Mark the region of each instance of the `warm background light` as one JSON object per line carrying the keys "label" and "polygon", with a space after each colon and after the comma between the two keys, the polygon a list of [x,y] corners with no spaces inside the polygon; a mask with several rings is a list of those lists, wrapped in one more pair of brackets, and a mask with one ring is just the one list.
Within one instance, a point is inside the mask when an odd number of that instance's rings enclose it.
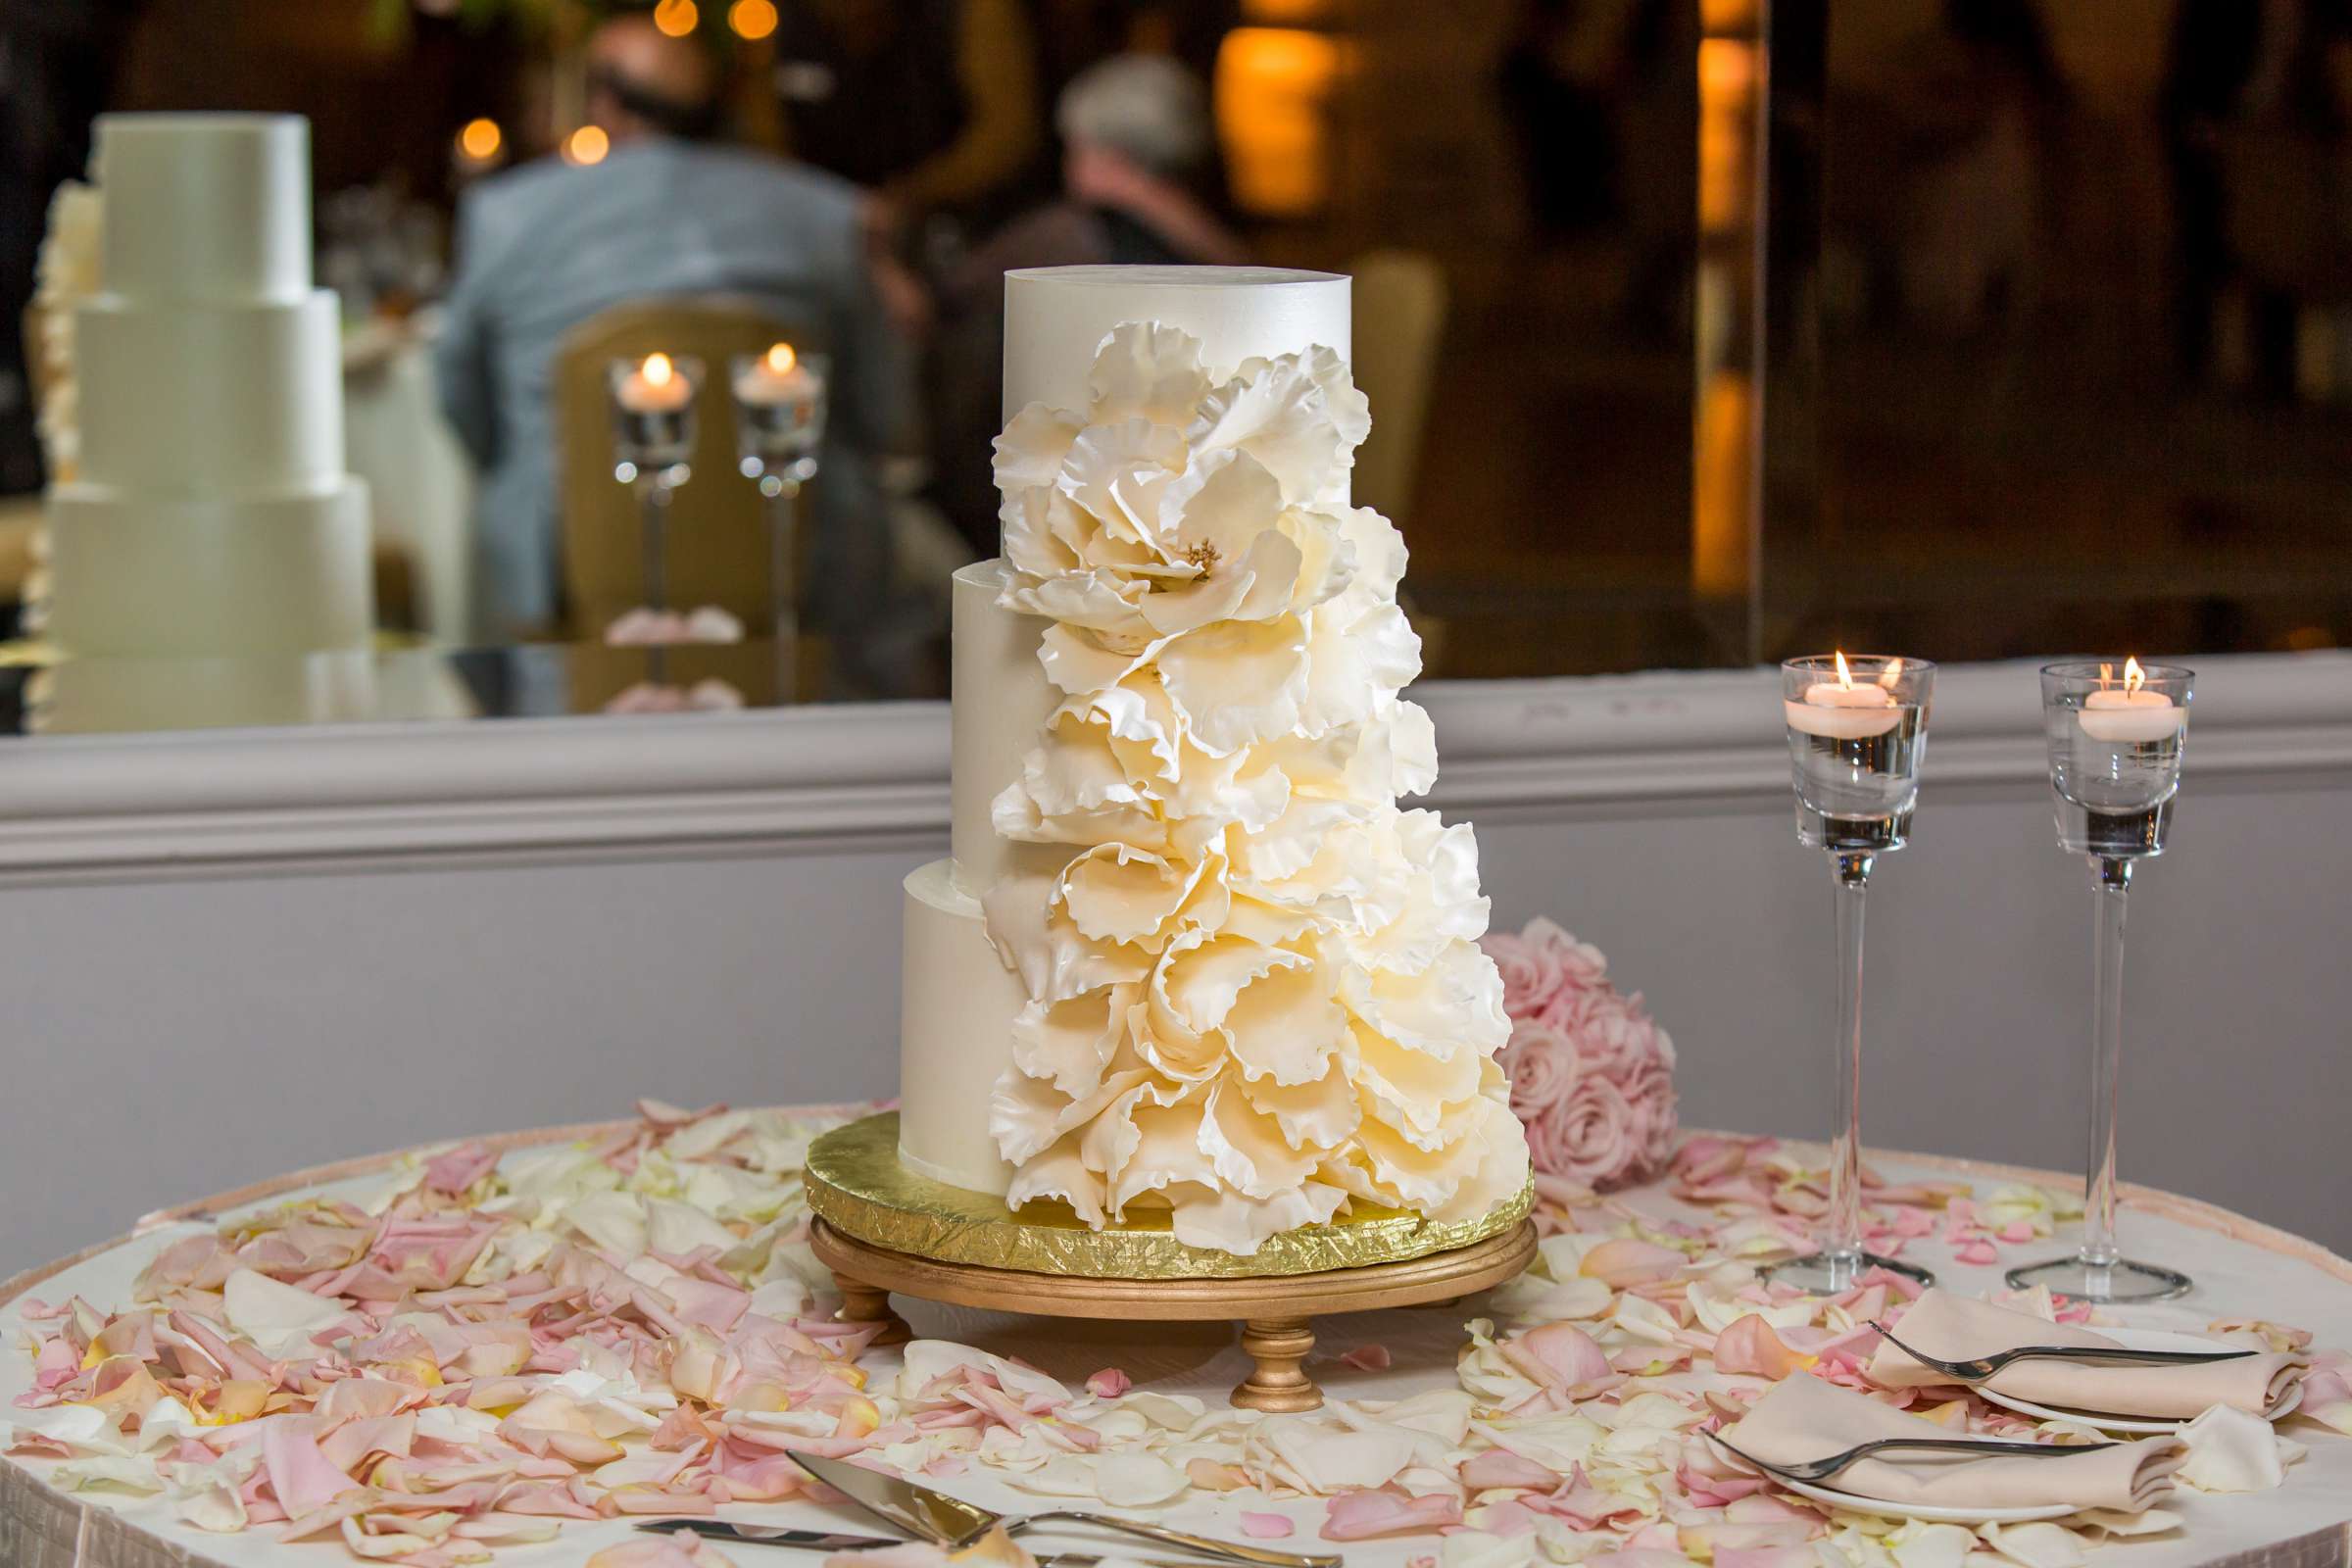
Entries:
{"label": "warm background light", "polygon": [[778,24],[778,11],[772,0],[736,0],[727,13],[728,25],[739,36],[748,40],[759,40],[771,35]]}
{"label": "warm background light", "polygon": [[496,156],[503,143],[503,133],[496,122],[487,118],[477,118],[466,123],[460,132],[459,143],[462,151],[468,157],[477,161],[486,161]]}
{"label": "warm background light", "polygon": [[667,385],[674,373],[672,363],[666,354],[657,352],[650,355],[642,365],[642,373],[647,382],[655,386]]}
{"label": "warm background light", "polygon": [[765,357],[768,368],[780,374],[792,371],[797,362],[797,354],[790,344],[779,342],[770,347]]}
{"label": "warm background light", "polygon": [[609,150],[609,138],[604,130],[594,125],[584,125],[572,131],[563,144],[564,158],[575,166],[591,166],[601,162]]}
{"label": "warm background light", "polygon": [[682,37],[691,33],[697,25],[700,14],[694,0],[660,0],[653,11],[653,19],[657,27],[667,36]]}
{"label": "warm background light", "polygon": [[1217,56],[1213,94],[1216,122],[1227,155],[1234,197],[1246,211],[1266,216],[1306,216],[1322,208],[1328,197],[1330,159],[1327,117],[1342,64],[1342,45],[1329,35],[1298,28],[1244,26],[1227,33]]}

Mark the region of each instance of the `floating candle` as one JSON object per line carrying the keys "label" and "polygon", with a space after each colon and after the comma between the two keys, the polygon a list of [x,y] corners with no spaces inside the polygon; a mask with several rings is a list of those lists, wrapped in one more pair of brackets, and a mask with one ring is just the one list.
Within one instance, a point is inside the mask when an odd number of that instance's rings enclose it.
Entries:
{"label": "floating candle", "polygon": [[[2177,734],[2185,722],[2186,711],[2164,693],[2147,689],[2143,672],[2133,657],[2127,660],[2121,688],[2105,686],[2086,695],[2077,720],[2084,733],[2093,739],[2115,744],[2139,744],[2166,740]],[[2102,682],[2108,677],[2102,664]]]}
{"label": "floating candle", "polygon": [[684,408],[693,397],[693,387],[687,377],[680,374],[668,356],[658,352],[651,355],[619,383],[614,395],[622,408],[634,414],[674,413]]}
{"label": "floating candle", "polygon": [[745,405],[773,406],[807,402],[821,394],[823,383],[810,368],[802,363],[790,344],[780,342],[770,347],[762,357],[744,365],[732,383],[736,395]]}
{"label": "floating candle", "polygon": [[1816,682],[1806,689],[1803,702],[1784,701],[1787,725],[1803,733],[1834,739],[1864,739],[1886,734],[1901,723],[1902,710],[1890,688],[1891,679],[1900,679],[1901,662],[1892,662],[1879,683],[1856,685],[1841,653],[1837,656],[1838,680]]}

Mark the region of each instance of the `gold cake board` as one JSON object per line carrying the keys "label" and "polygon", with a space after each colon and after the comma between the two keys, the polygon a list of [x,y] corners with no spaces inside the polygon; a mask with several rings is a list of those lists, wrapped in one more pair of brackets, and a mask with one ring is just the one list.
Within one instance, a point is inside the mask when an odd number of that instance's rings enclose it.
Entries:
{"label": "gold cake board", "polygon": [[1060,1203],[1028,1204],[1017,1214],[996,1198],[930,1180],[905,1168],[898,1158],[898,1117],[887,1112],[833,1130],[811,1144],[806,1168],[813,1252],[833,1274],[844,1295],[843,1320],[883,1324],[879,1345],[903,1344],[911,1333],[889,1303],[893,1293],[950,1304],[1043,1316],[1124,1320],[1237,1321],[1254,1371],[1232,1394],[1235,1405],[1268,1411],[1303,1411],[1321,1405],[1321,1393],[1301,1366],[1314,1345],[1312,1317],[1445,1302],[1507,1282],[1525,1269],[1537,1249],[1528,1192],[1473,1221],[1434,1226],[1411,1214],[1358,1205],[1351,1215],[1271,1238],[1256,1256],[1247,1258],[1177,1242],[1164,1215],[1093,1231]]}

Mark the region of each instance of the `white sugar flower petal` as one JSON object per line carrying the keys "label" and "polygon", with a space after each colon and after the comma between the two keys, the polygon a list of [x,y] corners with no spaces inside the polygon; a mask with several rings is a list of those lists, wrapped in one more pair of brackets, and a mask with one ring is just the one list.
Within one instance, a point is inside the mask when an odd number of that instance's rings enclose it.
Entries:
{"label": "white sugar flower petal", "polygon": [[1319,733],[1328,728],[1364,722],[1381,713],[1397,693],[1420,674],[1421,643],[1399,608],[1386,603],[1350,618],[1348,598],[1344,597],[1311,612],[1308,651],[1311,675],[1299,707],[1306,733]]}
{"label": "white sugar flower petal", "polygon": [[1345,440],[1323,390],[1293,356],[1271,362],[1255,379],[1231,381],[1208,392],[1183,437],[1192,449],[1236,448],[1250,454],[1279,481],[1285,501],[1295,504],[1314,503],[1342,493],[1351,460],[1351,444]]}
{"label": "white sugar flower petal", "polygon": [[1161,494],[1157,531],[1166,554],[1199,569],[1212,569],[1216,563],[1239,563],[1260,536],[1277,530],[1283,521],[1284,500],[1279,482],[1252,455],[1228,446],[1200,453]]}
{"label": "white sugar flower petal", "polygon": [[1247,1256],[1253,1255],[1267,1237],[1307,1225],[1327,1223],[1348,1199],[1346,1192],[1311,1180],[1263,1199],[1252,1199],[1231,1191],[1207,1193],[1188,1189],[1171,1197],[1172,1229],[1179,1242]]}
{"label": "white sugar flower petal", "polygon": [[1140,987],[1131,984],[1108,987],[1058,1003],[1029,1002],[1015,1018],[1010,1031],[1014,1065],[1024,1075],[1050,1084],[1057,1094],[1073,1099],[1089,1094],[1101,1084],[1124,1030],[1127,1012],[1140,995]]}
{"label": "white sugar flower petal", "polygon": [[1087,379],[1095,423],[1140,418],[1161,425],[1181,427],[1188,422],[1212,384],[1201,364],[1200,340],[1180,329],[1154,322],[1130,321],[1113,328],[1099,347]]}
{"label": "white sugar flower petal", "polygon": [[1116,635],[1149,635],[1153,628],[1137,607],[1146,596],[1141,585],[1108,569],[1068,570],[1051,576],[1009,584],[999,600],[1007,609]]}
{"label": "white sugar flower petal", "polygon": [[1062,464],[1054,484],[1081,510],[1093,517],[1110,535],[1149,547],[1157,544],[1162,498],[1186,464],[1185,444],[1179,433],[1136,418],[1121,423],[1091,425],[1079,433]]}
{"label": "white sugar flower petal", "polygon": [[994,442],[993,471],[998,489],[1007,492],[1053,484],[1085,421],[1073,414],[1034,402],[1016,413]]}
{"label": "white sugar flower petal", "polygon": [[1196,886],[1201,867],[1173,864],[1165,858],[1122,845],[1102,845],[1071,861],[1061,874],[1059,901],[1079,933],[1093,940],[1136,944],[1160,934]]}
{"label": "white sugar flower petal", "polygon": [[1072,1143],[1065,1143],[1022,1164],[1007,1189],[1005,1203],[1016,1210],[1026,1203],[1044,1199],[1057,1199],[1069,1204],[1084,1223],[1100,1228],[1105,1221],[1102,1179],[1084,1167]]}
{"label": "white sugar flower petal", "polygon": [[1307,647],[1303,628],[1298,618],[1286,616],[1267,621],[1219,623],[1173,639],[1157,651],[1158,664],[1168,692],[1196,739],[1206,751],[1221,754],[1286,733],[1297,724],[1308,690]]}

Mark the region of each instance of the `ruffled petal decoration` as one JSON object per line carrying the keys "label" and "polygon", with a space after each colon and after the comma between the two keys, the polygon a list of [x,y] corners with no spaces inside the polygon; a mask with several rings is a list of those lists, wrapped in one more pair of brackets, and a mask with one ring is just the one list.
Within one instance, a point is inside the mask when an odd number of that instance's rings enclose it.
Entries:
{"label": "ruffled petal decoration", "polygon": [[1016,1170],[1008,1200],[1060,1200],[1089,1224],[1114,1223],[1140,1207],[1166,1211],[1179,1239],[1247,1255],[1279,1231],[1328,1220],[1353,1200],[1460,1218],[1513,1198],[1529,1177],[1526,1148],[1496,1054],[1510,1037],[1498,971],[1475,944],[1488,922],[1471,831],[1396,803],[1434,784],[1437,749],[1428,716],[1398,694],[1419,673],[1420,643],[1395,601],[1407,552],[1388,520],[1345,502],[1349,466],[1370,421],[1343,360],[1325,348],[1248,364],[1220,380],[1187,333],[1138,321],[1107,335],[1093,366],[1086,416],[1024,409],[997,444],[1009,575],[1001,603],[1046,619],[1039,660],[1063,699],[992,810],[1001,835],[1060,850],[1008,874],[983,898],[990,933],[1029,995],[989,1117],[1001,1153]]}

